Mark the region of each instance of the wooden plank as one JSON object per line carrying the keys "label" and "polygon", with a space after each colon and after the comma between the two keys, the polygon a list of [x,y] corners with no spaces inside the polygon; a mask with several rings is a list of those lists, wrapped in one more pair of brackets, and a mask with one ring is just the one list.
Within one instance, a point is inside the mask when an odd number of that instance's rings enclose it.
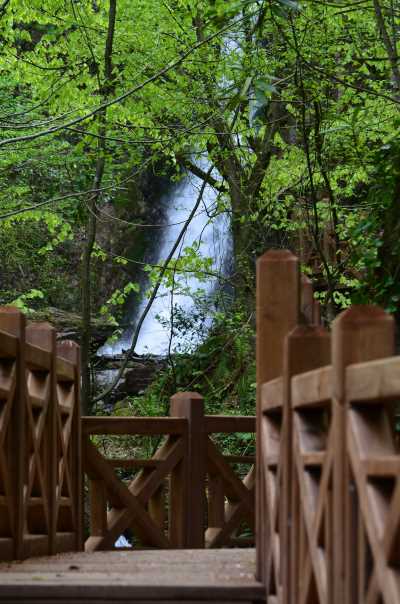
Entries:
{"label": "wooden plank", "polygon": [[104,536],[107,530],[107,497],[106,486],[103,480],[91,480],[89,485],[90,499],[90,532],[91,536],[98,537]]}
{"label": "wooden plank", "polygon": [[256,465],[257,471],[256,532],[257,554],[257,578],[266,582],[267,595],[272,584],[272,561],[271,532],[272,528],[268,523],[268,513],[265,489],[265,479],[262,461],[264,457],[261,426],[262,420],[261,385],[283,375],[283,353],[285,336],[298,324],[300,313],[300,298],[299,261],[289,250],[270,250],[257,260],[256,317],[257,429],[257,458]]}
{"label": "wooden plank", "polygon": [[240,501],[240,503],[231,504],[229,507],[229,512],[227,513],[227,517],[222,527],[214,530],[213,532],[207,531],[208,548],[215,548],[223,546],[229,541],[230,536],[238,526],[243,516],[243,505]]}
{"label": "wooden plank", "polygon": [[147,503],[151,497],[155,494],[158,488],[162,485],[163,481],[183,457],[185,450],[183,439],[178,439],[164,444],[155,454],[160,462],[158,466],[151,472],[141,474],[131,482],[129,489],[143,504]]}
{"label": "wooden plank", "polygon": [[82,416],[82,428],[83,434],[135,435],[179,435],[184,434],[187,428],[187,418],[165,417],[100,417]]}
{"label": "wooden plank", "polygon": [[[243,583],[254,582],[255,549],[238,550],[234,549],[224,549],[208,551],[204,549],[184,549],[154,550],[147,549],[135,550],[131,549],[123,551],[119,549],[111,551],[97,551],[92,553],[78,552],[70,552],[62,555],[46,556],[42,558],[30,559],[11,564],[0,563],[0,574],[3,578],[3,573],[26,572],[30,573],[41,569],[50,572],[69,571],[71,565],[78,566],[79,573],[85,573],[87,569],[106,569],[111,570],[115,568],[130,568],[131,572],[127,578],[132,583],[144,581],[137,575],[146,574],[154,575],[154,568],[163,578],[170,573],[170,568],[174,569],[175,577],[177,568],[184,570],[180,584],[193,582],[197,584],[198,574],[209,573],[213,575],[216,583],[226,582],[232,579],[232,564],[243,577]],[[219,571],[221,576],[216,575],[214,571]]]}
{"label": "wooden plank", "polygon": [[229,463],[246,464],[254,464],[255,462],[255,455],[223,455],[224,459]]}
{"label": "wooden plank", "polygon": [[8,601],[21,602],[59,602],[61,598],[68,602],[79,600],[86,602],[99,601],[99,590],[101,594],[101,602],[129,601],[134,602],[140,601],[151,602],[173,601],[206,602],[230,601],[235,602],[240,601],[251,602],[263,600],[264,589],[261,584],[243,587],[240,583],[229,585],[210,585],[199,584],[191,586],[157,585],[125,585],[126,576],[108,575],[113,584],[107,584],[96,574],[86,576],[84,581],[75,582],[73,572],[52,581],[48,574],[39,574],[28,583],[13,585],[3,584],[0,589],[0,596],[3,604]]}
{"label": "wooden plank", "polygon": [[58,355],[56,362],[56,366],[57,378],[59,382],[73,382],[75,374],[75,368],[74,364],[59,356]]}
{"label": "wooden plank", "polygon": [[[296,507],[296,493],[293,488],[296,461],[293,447],[294,423],[292,398],[293,394],[292,382],[294,377],[306,371],[312,371],[330,362],[331,347],[330,336],[326,330],[318,326],[299,325],[288,334],[285,342],[284,357],[283,392],[283,412],[281,450],[281,482],[277,516],[278,529],[280,544],[280,559],[274,563],[279,565],[282,587],[282,601],[288,604],[299,595],[292,591],[292,585],[296,585],[294,570],[298,565],[293,556],[297,546],[293,541],[294,532],[292,526],[292,520]],[[317,590],[322,594],[321,583],[321,576],[316,576]]]}
{"label": "wooden plank", "polygon": [[169,548],[169,542],[163,534],[157,528],[139,501],[117,477],[104,458],[100,455],[95,447],[90,442],[85,441],[85,454],[86,464],[91,467],[96,475],[104,480],[108,489],[114,492],[124,506],[132,511],[132,524],[145,533],[153,545],[163,548]]}
{"label": "wooden plank", "polygon": [[[81,417],[80,384],[80,368],[81,364],[80,355],[80,348],[75,342],[68,340],[57,343],[56,349],[57,353],[57,358],[63,359],[74,367],[74,371],[73,386],[71,390],[71,400],[67,400],[71,407],[71,415],[72,413],[70,440],[67,450],[70,471],[73,507],[73,528],[75,535],[75,549],[79,551],[83,549],[83,525],[84,509],[83,493],[84,489],[83,484],[82,452]],[[60,382],[57,375],[57,383],[63,385],[63,377]],[[58,537],[59,527],[57,527],[57,539]],[[59,426],[61,418],[59,413]],[[62,406],[60,411],[63,411]]]}
{"label": "wooden plank", "polygon": [[153,458],[149,459],[120,459],[116,458],[112,459],[107,458],[107,461],[110,466],[116,468],[134,469],[149,468],[155,468],[161,464],[162,460]]}
{"label": "wooden plank", "polygon": [[51,362],[52,356],[50,351],[46,350],[39,346],[27,343],[26,348],[26,359],[27,365],[31,370],[38,371],[49,371],[51,366]]}
{"label": "wooden plank", "polygon": [[256,416],[223,416],[214,415],[212,416],[205,416],[204,420],[205,428],[205,432],[209,434],[214,433],[239,433],[256,432]]}
{"label": "wooden plank", "polygon": [[[54,602],[54,604],[71,604],[72,601],[75,604],[87,604],[88,601],[92,604],[107,604],[125,601],[129,601],[135,604],[162,604],[162,602],[171,602],[171,600],[162,599],[152,600],[134,597],[134,598],[129,597],[121,599],[121,598],[116,599],[115,596],[110,602],[110,598],[92,597],[88,600],[84,597],[80,598],[67,599],[61,598],[56,595],[54,599],[53,598],[44,600],[42,598],[36,599],[23,600],[29,602],[47,602],[47,604]],[[239,601],[245,604],[255,604],[258,602],[264,602],[264,600],[260,598],[259,600],[251,600],[245,597],[244,599],[237,600],[235,599],[223,599],[216,600],[212,597],[213,604],[235,604],[235,602]],[[201,600],[185,599],[179,599],[180,604],[204,604],[204,602],[210,602],[211,594],[209,598]],[[2,600],[2,604],[10,604],[18,602],[22,600],[13,598],[11,599]]]}
{"label": "wooden plank", "polygon": [[[25,354],[26,324],[24,315],[17,309],[12,307],[0,307],[0,328],[2,335],[5,331],[11,338],[4,336],[4,353],[15,355],[16,361],[15,389],[11,404],[11,413],[9,431],[13,443],[19,443],[9,462],[10,473],[13,477],[12,486],[14,524],[13,528],[14,548],[13,557],[19,559],[23,558],[23,550],[24,532],[26,521],[26,499],[24,493],[24,488],[26,477],[27,446],[26,419],[27,395]],[[13,351],[16,344],[16,352]]]}
{"label": "wooden plank", "polygon": [[292,405],[294,408],[318,406],[331,400],[332,396],[332,370],[331,366],[327,366],[298,375],[292,377]]}
{"label": "wooden plank", "polygon": [[[15,559],[15,545],[13,537],[0,537],[0,561],[10,561]],[[0,337],[1,339],[1,334]]]}
{"label": "wooden plank", "polygon": [[384,477],[395,477],[400,476],[400,455],[388,455],[380,457],[376,457],[369,459],[362,460],[362,468],[367,476]]}
{"label": "wooden plank", "polygon": [[303,454],[301,456],[301,460],[305,467],[320,467],[324,464],[326,457],[326,453],[324,452],[311,452],[313,453],[309,453]]}
{"label": "wooden plank", "polygon": [[303,318],[307,324],[312,324],[314,321],[314,297],[313,286],[311,281],[306,275],[302,274],[301,277],[301,301],[300,305]]}
{"label": "wooden plank", "polygon": [[77,550],[77,535],[75,531],[74,533],[68,532],[60,533],[62,532],[57,532],[54,539],[55,543],[55,551],[58,553],[71,552]]}
{"label": "wooden plank", "polygon": [[0,599],[2,603],[11,597],[16,602],[50,602],[76,602],[80,599],[86,602],[106,601],[157,602],[163,601],[218,602],[247,602],[262,601],[264,595],[263,586],[254,579],[255,566],[254,561],[255,554],[254,549],[222,550],[209,550],[125,551],[67,554],[27,561],[12,565],[0,564]]}
{"label": "wooden plank", "polygon": [[0,330],[0,359],[11,359],[15,358],[17,354],[18,344],[18,339],[14,335],[3,330]]}
{"label": "wooden plank", "polygon": [[176,393],[171,399],[170,408],[170,415],[186,418],[188,426],[185,444],[186,449],[181,467],[177,469],[177,473],[171,472],[171,492],[172,496],[170,504],[170,534],[172,542],[177,545],[185,547],[204,547],[204,521],[206,510],[205,482],[206,478],[206,459],[207,455],[205,426],[204,407],[204,400],[199,394],[191,392]]}
{"label": "wooden plank", "polygon": [[399,398],[400,394],[400,357],[396,356],[357,364],[353,364],[346,368],[346,385],[348,401],[352,403],[359,402],[367,402],[379,400],[395,400]]}
{"label": "wooden plank", "polygon": [[165,492],[164,485],[161,485],[153,495],[149,498],[148,508],[149,514],[152,519],[157,526],[163,531],[165,526],[167,516]]}
{"label": "wooden plank", "polygon": [[[208,510],[208,528],[222,527],[224,522],[225,510],[225,498],[222,477],[218,474],[212,474],[214,475],[209,475],[207,488]],[[210,541],[208,530],[206,531],[205,542]]]}
{"label": "wooden plank", "polygon": [[[360,485],[359,469],[356,463],[356,456],[350,454],[349,447],[353,446],[351,423],[349,419],[350,408],[348,394],[347,368],[352,365],[392,356],[394,352],[394,319],[376,306],[354,306],[340,314],[333,323],[333,352],[332,365],[333,401],[332,405],[334,438],[333,513],[334,548],[333,585],[333,602],[351,602],[352,583],[355,579],[348,570],[358,563],[355,559],[358,545],[353,531],[347,529],[351,524],[351,491],[350,456],[355,480]],[[360,507],[365,506],[365,492],[360,495]]]}
{"label": "wooden plank", "polygon": [[245,502],[249,514],[252,522],[254,514],[254,496],[246,487],[243,483],[236,475],[224,459],[222,455],[209,438],[207,441],[207,449],[209,472],[212,474],[219,474],[224,482],[224,490],[229,500],[236,501],[241,501]]}
{"label": "wooden plank", "polygon": [[283,379],[284,378],[280,377],[268,382],[261,385],[261,407],[263,412],[276,410],[282,408],[283,400]]}

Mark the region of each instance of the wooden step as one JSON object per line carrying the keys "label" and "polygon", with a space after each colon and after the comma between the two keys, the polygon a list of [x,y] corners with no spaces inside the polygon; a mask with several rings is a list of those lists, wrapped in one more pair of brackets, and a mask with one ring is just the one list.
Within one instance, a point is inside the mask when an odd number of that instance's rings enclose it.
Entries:
{"label": "wooden step", "polygon": [[28,602],[99,604],[109,602],[128,602],[152,604],[156,602],[175,602],[197,604],[208,602],[226,604],[236,602],[243,604],[264,601],[264,587],[254,579],[255,553],[253,549],[223,549],[217,550],[130,550],[107,552],[61,554],[51,557],[30,559],[20,563],[0,563],[0,600],[2,604]]}

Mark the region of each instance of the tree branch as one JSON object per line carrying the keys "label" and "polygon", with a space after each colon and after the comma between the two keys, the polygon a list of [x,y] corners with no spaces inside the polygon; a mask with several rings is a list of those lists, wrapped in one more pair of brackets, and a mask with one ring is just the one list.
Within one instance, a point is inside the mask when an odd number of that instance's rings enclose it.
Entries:
{"label": "tree branch", "polygon": [[[109,395],[118,384],[124,372],[136,346],[142,325],[155,299],[162,282],[164,275],[167,270],[175,252],[178,248],[202,200],[206,185],[206,180],[204,180],[195,204],[193,207],[191,212],[171,250],[160,271],[159,277],[156,283],[146,306],[137,324],[130,347],[126,353],[126,356],[113,382],[102,392],[94,398],[92,399],[92,403],[95,403]],[[208,172],[210,175],[214,166],[211,166]]]}
{"label": "tree branch", "polygon": [[203,40],[198,42],[181,54],[179,58],[169,63],[162,69],[155,74],[129,90],[122,94],[101,104],[84,115],[74,119],[64,124],[50,128],[47,130],[33,134],[18,137],[8,138],[0,141],[0,148],[11,144],[30,141],[39,138],[57,133],[67,128],[83,122],[93,117],[105,109],[112,106],[120,103],[137,92],[141,90],[149,84],[155,82],[167,73],[184,62],[187,58],[201,47],[245,20],[252,18],[258,11],[254,12],[236,20],[232,23],[220,29]]}
{"label": "tree branch", "polygon": [[392,70],[393,77],[399,95],[400,92],[400,72],[398,64],[398,58],[396,46],[392,44],[389,34],[386,27],[384,18],[380,4],[378,0],[374,0],[374,6],[376,19],[383,43],[386,49],[391,66]]}
{"label": "tree branch", "polygon": [[206,172],[189,159],[180,154],[175,156],[177,161],[180,165],[188,170],[193,174],[201,179],[208,184],[214,188],[219,191],[223,190],[223,185],[211,175],[209,171]]}

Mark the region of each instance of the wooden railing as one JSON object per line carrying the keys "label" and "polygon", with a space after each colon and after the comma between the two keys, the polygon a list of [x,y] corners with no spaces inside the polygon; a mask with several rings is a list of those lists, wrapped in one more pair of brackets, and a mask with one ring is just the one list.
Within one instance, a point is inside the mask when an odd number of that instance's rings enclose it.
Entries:
{"label": "wooden railing", "polygon": [[[120,535],[129,531],[134,547],[182,548],[220,547],[230,545],[247,545],[254,542],[254,458],[250,456],[224,456],[210,436],[217,433],[255,432],[255,417],[219,416],[205,416],[203,399],[197,393],[180,393],[171,398],[170,417],[83,417],[83,430],[84,469],[89,479],[90,507],[90,533],[85,546],[86,551],[113,549]],[[150,459],[107,459],[92,440],[95,435],[122,436],[161,436],[163,441]],[[243,479],[236,474],[231,464],[250,465],[250,470]],[[115,473],[117,469],[131,472],[130,478],[123,480]],[[247,536],[241,537],[244,523],[248,527]]]}
{"label": "wooden railing", "polygon": [[0,311],[0,560],[21,559],[27,557],[77,549],[81,547],[80,420],[79,413],[79,349],[72,341],[56,344],[54,328],[47,324],[26,324],[23,314],[14,308],[2,307]]}
{"label": "wooden railing", "polygon": [[332,335],[319,325],[319,311],[310,300],[310,288],[307,282],[300,286],[298,261],[287,251],[274,251],[264,255],[258,263],[257,330],[258,405],[257,410],[258,443],[257,448],[257,548],[258,576],[265,582],[267,603],[279,604],[395,604],[400,602],[400,455],[394,435],[396,405],[400,399],[400,358],[394,356],[394,323],[392,318],[377,307],[353,307],[339,315],[332,325]]}

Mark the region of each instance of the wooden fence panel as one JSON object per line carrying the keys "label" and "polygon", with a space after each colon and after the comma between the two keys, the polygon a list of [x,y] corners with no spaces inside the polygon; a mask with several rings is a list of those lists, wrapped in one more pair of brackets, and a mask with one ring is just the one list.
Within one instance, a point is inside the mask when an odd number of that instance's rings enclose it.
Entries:
{"label": "wooden fence panel", "polygon": [[[320,327],[298,326],[286,338],[285,361],[285,385],[284,396],[287,409],[285,415],[287,442],[285,465],[285,486],[284,501],[281,507],[281,531],[284,536],[285,549],[281,554],[281,564],[285,572],[284,588],[282,596],[282,602],[290,602],[290,594],[301,586],[303,591],[312,590],[312,570],[316,564],[320,564],[322,540],[317,541],[323,528],[324,488],[325,484],[320,482],[323,471],[324,460],[316,442],[322,446],[321,433],[317,436],[318,431],[325,430],[329,420],[325,411],[307,408],[293,407],[294,390],[292,386],[293,377],[330,363],[330,337],[327,331]],[[302,544],[301,551],[297,548],[296,534]],[[314,574],[323,577],[323,572]]]}
{"label": "wooden fence panel", "polygon": [[[373,307],[352,307],[334,321],[331,347],[328,333],[318,327],[301,326],[286,335],[286,347],[281,360],[282,374],[265,383],[259,383],[261,421],[258,428],[263,480],[258,475],[257,488],[264,487],[264,506],[257,508],[258,526],[268,526],[269,541],[257,540],[258,559],[268,562],[265,582],[267,603],[288,604],[393,604],[400,602],[400,454],[394,431],[394,410],[400,399],[400,357],[394,357],[394,320],[380,309]],[[302,279],[302,320],[315,325],[319,324],[318,307],[312,303],[312,293],[308,279]],[[278,317],[272,300],[264,309],[264,319],[268,325],[272,317]],[[265,274],[269,279],[261,285],[264,292],[276,287],[277,276]]]}
{"label": "wooden fence panel", "polygon": [[54,542],[53,551],[60,552],[74,549],[79,550],[83,548],[82,536],[83,504],[83,495],[81,445],[81,415],[80,392],[80,350],[78,344],[68,341],[57,344],[57,354],[54,358],[55,396],[57,403],[55,407],[55,487],[52,491],[55,495],[54,522]]}
{"label": "wooden fence panel", "polygon": [[[256,516],[257,578],[270,585],[272,590],[278,592],[280,588],[276,584],[277,580],[281,585],[281,578],[277,568],[279,564],[277,556],[279,548],[276,536],[280,534],[275,532],[275,511],[279,505],[279,494],[281,489],[283,454],[285,447],[284,441],[277,446],[276,442],[285,436],[281,429],[284,409],[277,410],[270,426],[272,439],[264,438],[265,429],[261,400],[261,385],[282,375],[283,371],[283,356],[285,336],[299,323],[300,309],[300,287],[298,259],[287,250],[271,250],[262,256],[257,263],[256,330],[257,407],[257,434],[262,436],[257,438],[256,480],[257,484]],[[275,455],[276,467],[270,466],[265,476],[266,466],[262,463],[266,455],[268,459]],[[272,481],[270,490],[265,484],[268,480]],[[272,451],[268,450],[271,444]],[[267,508],[271,513],[266,513]]]}
{"label": "wooden fence panel", "polygon": [[[8,560],[21,557],[24,527],[23,482],[20,478],[23,474],[25,451],[25,440],[24,436],[26,387],[25,372],[25,321],[23,315],[13,308],[4,306],[0,311],[0,473],[0,560]],[[20,446],[14,447],[17,442]]]}
{"label": "wooden fence panel", "polygon": [[[56,348],[56,333],[49,324],[29,324],[26,328],[23,314],[15,308],[0,307],[0,559],[17,559],[69,550],[79,549],[81,524],[79,478],[81,474],[81,464],[76,455],[76,442],[80,442],[79,433],[79,361],[76,344],[64,343],[61,348],[76,351],[73,359],[62,358]],[[73,480],[76,484],[76,488],[69,498],[65,497],[64,478],[67,474],[65,458],[74,456]],[[73,523],[60,526],[59,519],[64,503],[75,518]],[[70,384],[68,401],[61,400],[59,382]],[[57,440],[61,440],[64,451],[63,461],[59,457]],[[68,404],[69,423],[60,419],[65,413]]]}
{"label": "wooden fence panel", "polygon": [[[204,416],[204,401],[198,393],[183,392],[171,397],[170,417],[83,418],[84,467],[90,481],[91,501],[91,533],[85,545],[86,550],[113,549],[119,536],[130,529],[134,537],[133,546],[189,548],[216,547],[253,544],[255,476],[253,455],[223,455],[210,435],[217,433],[255,432],[255,417],[221,416]],[[156,450],[151,459],[109,459],[99,452],[90,439],[91,435],[103,433],[109,435],[166,435],[168,439]],[[139,470],[129,482],[121,480],[115,472],[116,468]],[[245,477],[238,476],[231,464],[251,465]]]}
{"label": "wooden fence panel", "polygon": [[[394,320],[380,308],[367,307],[353,307],[340,315],[333,326],[333,403],[341,407],[340,432],[337,436],[336,461],[340,464],[335,489],[337,504],[335,511],[337,522],[336,531],[340,531],[341,540],[335,539],[337,567],[335,571],[336,597],[340,597],[346,602],[378,602],[380,597],[385,604],[400,602],[400,585],[396,582],[400,577],[400,573],[391,572],[389,550],[386,551],[385,538],[389,540],[396,532],[396,525],[400,520],[400,507],[391,517],[382,502],[390,507],[398,473],[400,458],[396,453],[393,436],[392,414],[382,400],[376,398],[367,405],[357,404],[353,398],[350,402],[347,375],[351,365],[391,356],[394,352]],[[391,455],[395,466],[385,463]],[[398,551],[397,564],[400,564],[400,556]],[[391,535],[384,534],[387,527]]]}

